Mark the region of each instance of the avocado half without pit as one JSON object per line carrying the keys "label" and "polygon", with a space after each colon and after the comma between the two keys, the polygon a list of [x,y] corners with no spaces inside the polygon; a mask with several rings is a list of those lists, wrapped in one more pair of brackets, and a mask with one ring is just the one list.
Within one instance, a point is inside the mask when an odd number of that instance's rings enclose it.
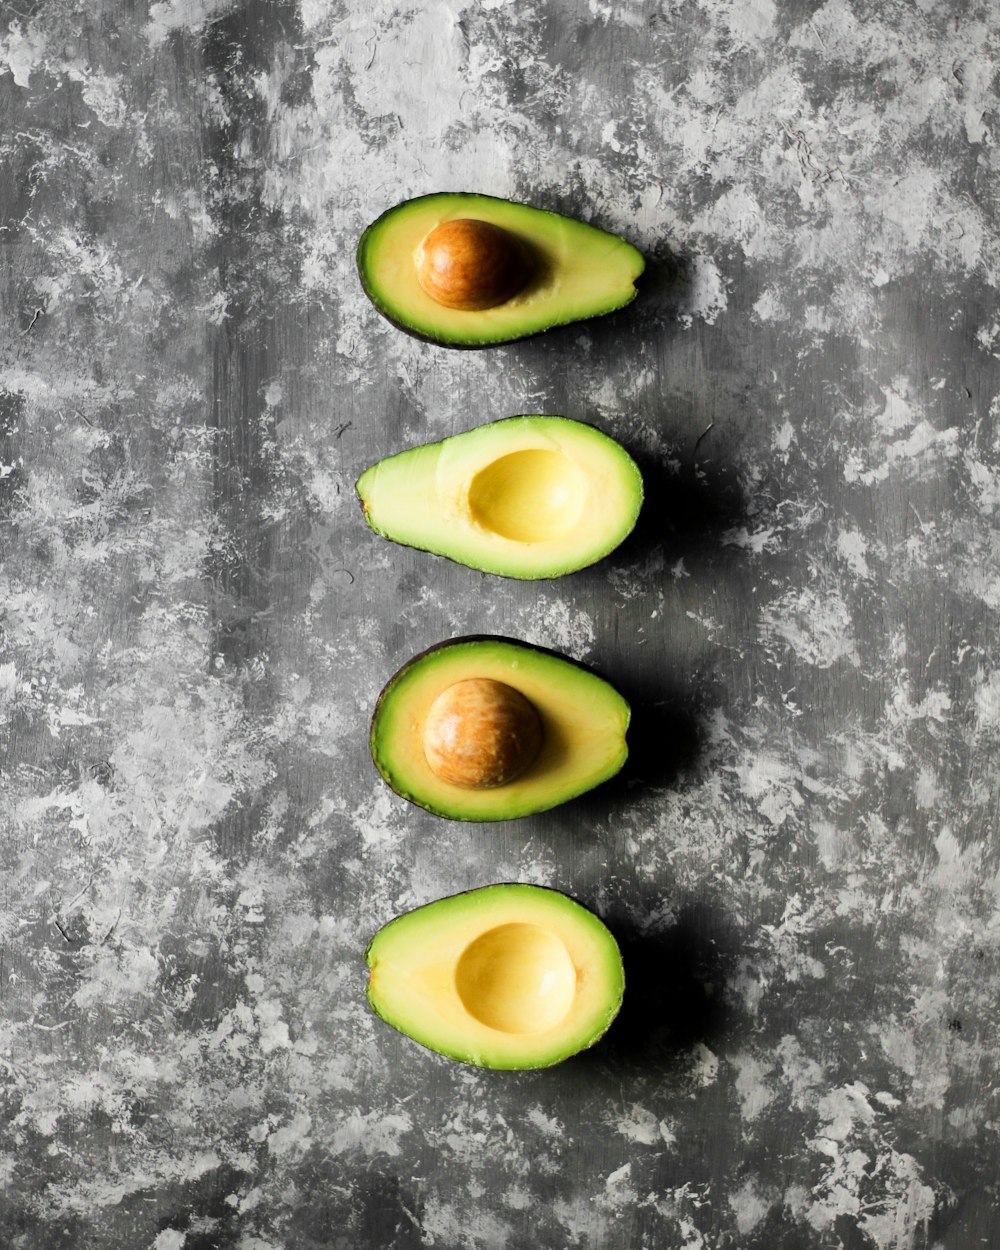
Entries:
{"label": "avocado half without pit", "polygon": [[357,265],[363,288],[379,312],[401,329],[429,341],[451,347],[480,347],[517,340],[556,326],[611,312],[630,303],[636,295],[635,281],[644,270],[644,258],[636,248],[618,236],[561,214],[490,196],[465,193],[437,193],[405,201],[386,211],[364,231],[358,246]]}
{"label": "avocado half without pit", "polygon": [[390,1025],[422,1045],[459,1061],[495,1069],[525,1069],[549,1067],[592,1045],[605,1033],[620,1008],[625,989],[622,956],[612,934],[598,917],[565,894],[543,887],[516,883],[495,885],[440,899],[395,918],[377,933],[365,951],[369,972],[368,999],[374,1011]]}
{"label": "avocado half without pit", "polygon": [[371,753],[378,771],[396,793],[422,808],[449,819],[477,821],[509,820],[550,809],[595,787],[619,772],[627,756],[626,733],[630,718],[629,704],[608,682],[584,666],[560,654],[511,639],[477,636],[441,643],[410,660],[389,680],[378,700],[371,726]]}
{"label": "avocado half without pit", "polygon": [[359,477],[356,487],[368,525],[378,534],[400,543],[438,554],[483,571],[521,579],[553,578],[588,566],[613,551],[634,528],[643,500],[643,481],[635,461],[616,441],[593,426],[563,417],[525,415],[492,422],[443,440],[402,451],[374,464]]}

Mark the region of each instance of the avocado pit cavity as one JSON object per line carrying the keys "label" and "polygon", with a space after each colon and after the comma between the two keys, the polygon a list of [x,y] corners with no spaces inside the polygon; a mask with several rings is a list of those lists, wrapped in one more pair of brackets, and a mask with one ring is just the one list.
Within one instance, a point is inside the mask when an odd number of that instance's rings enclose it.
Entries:
{"label": "avocado pit cavity", "polygon": [[511,1034],[530,1034],[543,1032],[558,1025],[571,1009],[576,991],[576,970],[564,943],[556,933],[538,924],[515,922],[490,928],[472,941],[461,954],[455,967],[455,987],[462,1004],[471,1016],[487,1027]]}
{"label": "avocado pit cavity", "polygon": [[415,253],[417,279],[424,292],[439,305],[459,311],[483,311],[504,303],[515,295],[527,282],[531,269],[525,249],[515,236],[502,227],[483,220],[461,218],[443,222],[430,231]]}
{"label": "avocado pit cavity", "polygon": [[482,790],[505,785],[523,773],[537,759],[542,743],[542,724],[537,710],[524,695],[504,682],[483,678],[469,678],[450,685],[435,698],[427,712],[423,735],[424,754],[431,771],[441,780],[463,788]]}
{"label": "avocado pit cavity", "polygon": [[470,484],[468,502],[471,516],[482,527],[512,541],[526,543],[541,542],[557,539],[573,530],[582,515],[588,494],[588,484],[585,475],[568,457],[560,452],[539,448],[532,448],[511,453],[492,461],[477,473]]}

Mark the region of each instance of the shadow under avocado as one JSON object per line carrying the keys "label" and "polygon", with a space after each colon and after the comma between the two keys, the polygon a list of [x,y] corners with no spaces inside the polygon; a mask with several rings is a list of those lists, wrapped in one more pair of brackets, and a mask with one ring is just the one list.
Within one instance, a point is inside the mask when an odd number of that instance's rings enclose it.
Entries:
{"label": "shadow under avocado", "polygon": [[[682,702],[682,695],[666,691],[651,701],[645,701],[638,691],[625,691],[633,712],[628,733],[629,756],[620,776],[625,787],[631,789],[638,784],[669,786],[674,784],[697,764],[702,748],[701,727],[693,709]],[[644,699],[650,700],[648,689]]]}
{"label": "shadow under avocado", "polygon": [[646,268],[638,282],[640,302],[644,313],[653,313],[674,318],[678,316],[689,303],[694,285],[694,267],[692,259],[676,251],[667,242],[660,240],[646,254]]}
{"label": "shadow under avocado", "polygon": [[697,713],[698,694],[652,678],[641,685],[619,679],[615,673],[602,666],[599,673],[608,679],[630,704],[632,714],[627,736],[629,755],[620,772],[596,788],[550,810],[542,817],[550,829],[572,830],[578,838],[581,829],[592,828],[612,818],[649,788],[661,789],[678,783],[684,775],[696,767],[702,751],[701,719]]}
{"label": "shadow under avocado", "polygon": [[[552,354],[564,363],[572,361],[577,353],[582,353],[590,365],[600,366],[602,372],[621,363],[623,355],[650,341],[650,322],[658,324],[655,333],[663,333],[663,322],[675,323],[680,332],[679,315],[690,302],[693,280],[693,268],[690,261],[675,253],[665,243],[660,243],[645,253],[646,268],[635,281],[636,297],[620,308],[605,313],[570,321],[518,342],[517,365],[530,369],[544,368],[552,383]],[[552,270],[533,252],[538,268],[523,293],[528,294],[548,281]],[[573,396],[559,396],[557,402],[564,403]],[[614,232],[600,222],[592,222],[596,226]],[[564,215],[574,216],[571,205]]]}
{"label": "shadow under avocado", "polygon": [[661,242],[645,253],[646,268],[636,281],[637,295],[633,301],[615,312],[586,321],[585,328],[588,339],[587,355],[590,359],[621,361],[623,335],[645,344],[650,341],[650,322],[657,323],[659,333],[663,333],[663,323],[673,323],[677,332],[682,331],[678,317],[689,304],[693,287],[693,268],[691,262]]}
{"label": "shadow under avocado", "polygon": [[602,793],[614,787],[621,791],[634,789],[637,785],[663,787],[674,784],[697,764],[702,748],[702,733],[695,703],[696,693],[652,676],[640,684],[621,679],[612,673],[609,678],[630,705],[632,714],[627,736],[629,755],[621,772],[602,787]]}
{"label": "shadow under avocado", "polygon": [[622,567],[643,561],[662,548],[671,562],[681,558],[693,560],[720,551],[722,535],[745,520],[745,507],[734,471],[713,455],[711,466],[705,469],[694,459],[680,464],[664,462],[663,458],[629,449],[643,476],[644,500],[634,531],[609,558]]}
{"label": "shadow under avocado", "polygon": [[624,963],[626,988],[622,1008],[601,1042],[571,1062],[607,1065],[658,1065],[669,1067],[686,1060],[699,1043],[712,1048],[733,1023],[722,998],[739,948],[733,928],[717,911],[703,903],[691,901],[684,904],[671,924],[657,932],[646,931],[630,916],[607,914],[604,919],[619,943]]}

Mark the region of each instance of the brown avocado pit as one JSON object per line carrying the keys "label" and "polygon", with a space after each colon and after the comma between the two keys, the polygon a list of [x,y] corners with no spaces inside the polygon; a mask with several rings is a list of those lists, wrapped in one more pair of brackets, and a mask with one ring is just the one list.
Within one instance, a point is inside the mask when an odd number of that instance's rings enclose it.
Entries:
{"label": "brown avocado pit", "polygon": [[468,218],[444,221],[429,232],[418,248],[414,257],[418,282],[428,296],[442,306],[461,311],[482,311],[503,304],[521,290],[531,275],[531,265],[525,248],[511,232],[491,222]]}
{"label": "brown avocado pit", "polygon": [[486,678],[468,678],[450,685],[435,698],[428,710],[423,733],[424,754],[429,767],[439,779],[463,788],[482,790],[504,785],[521,775],[537,759],[542,743],[542,723],[536,708],[520,691],[503,682]]}

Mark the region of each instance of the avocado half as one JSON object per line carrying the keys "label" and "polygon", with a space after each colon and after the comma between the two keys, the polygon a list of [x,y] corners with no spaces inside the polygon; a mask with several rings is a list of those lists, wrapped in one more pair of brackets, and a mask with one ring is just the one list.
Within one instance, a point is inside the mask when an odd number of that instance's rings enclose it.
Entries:
{"label": "avocado half", "polygon": [[[550,809],[597,786],[620,771],[628,755],[626,733],[630,718],[630,705],[607,681],[569,657],[526,643],[502,637],[470,636],[438,644],[410,660],[389,680],[378,699],[371,725],[370,745],[374,763],[387,784],[401,797],[444,818],[468,821],[510,820]],[[468,680],[495,682],[515,690],[536,712],[541,724],[540,748],[523,772],[500,784],[476,789],[446,781],[432,769],[425,752],[425,728],[435,703],[445,692]]]}
{"label": "avocado half", "polygon": [[437,900],[393,919],[374,936],[365,952],[369,971],[368,999],[374,1011],[392,1027],[430,1049],[461,1062],[496,1069],[529,1069],[549,1067],[594,1044],[607,1030],[621,1006],[625,984],[622,957],[613,935],[597,916],[563,893],[544,887],[514,883],[493,885]]}
{"label": "avocado half", "polygon": [[368,524],[376,533],[396,542],[441,555],[478,570],[520,579],[553,578],[599,561],[621,543],[635,525],[643,500],[643,481],[636,463],[616,441],[590,425],[563,417],[525,415],[492,422],[446,439],[399,452],[374,464],[360,476],[355,486]]}
{"label": "avocado half", "polygon": [[[518,340],[564,324],[609,313],[627,305],[637,296],[635,282],[645,268],[644,257],[634,246],[618,236],[561,214],[491,196],[467,193],[435,193],[407,200],[386,211],[363,232],[357,251],[357,266],[362,286],[378,311],[397,327],[427,341],[456,348],[476,348]],[[483,309],[455,309],[441,304],[424,290],[417,278],[417,251],[434,228],[455,220],[484,222],[510,233],[527,259],[529,276],[523,286],[498,305]]]}

